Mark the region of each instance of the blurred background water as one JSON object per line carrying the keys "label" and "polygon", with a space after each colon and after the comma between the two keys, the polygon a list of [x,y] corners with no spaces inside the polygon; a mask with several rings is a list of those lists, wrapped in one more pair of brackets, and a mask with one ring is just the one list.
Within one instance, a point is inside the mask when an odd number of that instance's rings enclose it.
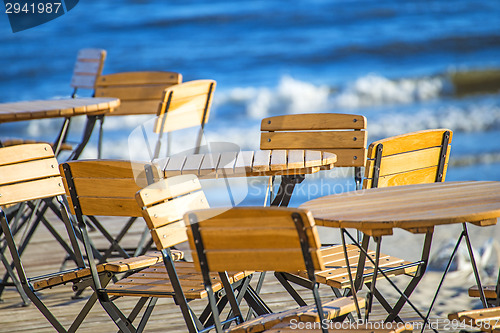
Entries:
{"label": "blurred background water", "polygon": [[[180,1],[142,0],[104,1],[84,0],[64,16],[36,28],[12,34],[5,14],[0,14],[0,102],[67,97],[72,91],[69,84],[78,49],[91,47],[107,49],[108,54],[103,73],[142,70],[168,70],[182,73],[184,81],[209,78],[217,81],[213,107],[205,133],[207,140],[234,142],[244,149],[259,149],[260,121],[265,116],[312,112],[333,112],[362,114],[368,118],[368,142],[384,137],[422,129],[445,127],[454,130],[452,154],[447,180],[500,180],[500,0],[390,0],[372,1],[324,0],[290,1],[281,0],[221,1],[184,0]],[[147,121],[149,117],[108,118],[105,122],[105,158],[127,158],[142,148],[129,145],[128,137],[139,123]],[[312,178],[299,186],[293,205],[316,196],[353,189],[351,176],[341,170]],[[1,124],[1,135],[53,139],[62,121],[61,119]],[[260,203],[263,197],[251,181],[245,203]],[[174,144],[183,147],[193,136],[189,131],[174,136]],[[96,134],[82,156],[96,158]],[[72,125],[74,134],[82,124],[82,120]],[[325,178],[334,185],[323,187]],[[79,141],[76,135],[69,140]]]}

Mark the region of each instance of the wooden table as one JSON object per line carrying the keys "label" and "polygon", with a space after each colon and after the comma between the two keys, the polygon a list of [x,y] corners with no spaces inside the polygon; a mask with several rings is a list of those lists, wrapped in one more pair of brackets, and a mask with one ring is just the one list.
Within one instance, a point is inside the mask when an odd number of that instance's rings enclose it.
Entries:
{"label": "wooden table", "polygon": [[[457,243],[457,248],[463,237],[466,240],[479,289],[482,290],[479,275],[474,260],[466,223],[470,223],[480,226],[495,225],[500,214],[500,182],[484,181],[469,181],[467,182],[450,182],[378,188],[350,192],[318,198],[304,203],[299,207],[311,211],[318,225],[343,229],[348,228],[354,228],[375,239],[379,252],[380,236],[391,235],[395,227],[414,233],[426,233],[426,239],[422,256],[423,272],[426,268],[434,226],[461,223],[464,227]],[[391,311],[388,320],[394,320],[407,299],[402,297]],[[415,277],[405,291],[408,297],[421,279],[421,276]],[[447,271],[446,269],[442,280],[436,291],[436,297]],[[359,266],[364,266],[365,259],[360,257]],[[483,304],[487,307],[484,295],[482,295]],[[429,314],[434,303],[435,297],[430,307]]]}
{"label": "wooden table", "polygon": [[24,101],[11,103],[0,103],[0,123],[62,117],[66,120],[64,122],[54,146],[56,153],[59,151],[59,147],[63,141],[69,126],[70,119],[75,116],[83,115],[87,115],[87,122],[82,139],[77,148],[73,153],[72,159],[77,159],[90,138],[97,117],[112,111],[120,105],[120,100],[116,98],[66,98],[68,99]]}
{"label": "wooden table", "polygon": [[240,177],[273,176],[282,176],[280,186],[274,199],[271,204],[277,206],[287,206],[291,197],[295,185],[302,182],[305,174],[311,174],[319,171],[332,169],[337,159],[335,154],[326,152],[307,150],[259,150],[255,151],[249,151],[214,153],[173,156],[168,158],[162,162],[165,177],[187,174],[196,174],[200,179],[217,178]]}

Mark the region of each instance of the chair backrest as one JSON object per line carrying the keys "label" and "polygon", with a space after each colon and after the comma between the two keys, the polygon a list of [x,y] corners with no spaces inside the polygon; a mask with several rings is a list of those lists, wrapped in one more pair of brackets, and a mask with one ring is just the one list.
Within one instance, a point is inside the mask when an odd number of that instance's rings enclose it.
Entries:
{"label": "chair backrest", "polygon": [[368,149],[368,157],[365,170],[365,176],[363,188],[370,188],[424,183],[441,182],[445,180],[451,146],[452,136],[452,131],[447,129],[435,129],[409,133],[384,139],[371,143]]}
{"label": "chair backrest", "polygon": [[314,282],[314,270],[325,270],[320,250],[321,245],[315,223],[311,213],[299,209],[276,207],[237,207],[228,210],[219,208],[189,212],[184,217],[186,224],[190,225],[188,232],[189,241],[193,254],[193,259],[198,269],[205,270],[213,272],[255,270],[293,272],[300,270],[308,270],[310,277]]}
{"label": "chair backrest", "polygon": [[217,83],[213,80],[195,80],[176,85],[168,88],[163,93],[163,99],[157,114],[158,118],[154,130],[156,133],[165,132],[169,132],[181,129],[197,126],[203,127],[208,120],[214,91]]}
{"label": "chair backrest", "polygon": [[[158,136],[154,152],[154,158],[159,157],[163,135],[165,132],[169,133],[173,131],[197,126],[201,126],[196,140],[194,153],[198,153],[202,138],[204,127],[209,118],[210,109],[212,101],[212,97],[217,83],[213,80],[195,80],[173,86],[165,90],[163,96],[163,100],[157,112],[157,118],[154,127],[154,131]],[[169,139],[167,147],[167,156],[170,155],[170,147],[171,143]]]}
{"label": "chair backrest", "polygon": [[278,116],[264,118],[261,123],[261,139],[260,148],[264,150],[275,149],[306,149],[326,151],[335,153],[337,157],[336,167],[362,167],[365,165],[366,147],[367,142],[366,119],[364,116],[357,115],[326,113],[314,113],[310,114],[301,114]]}
{"label": "chair backrest", "polygon": [[61,195],[65,193],[58,167],[58,163],[54,156],[54,153],[50,145],[45,143],[40,143],[36,144],[28,144],[6,147],[0,149],[0,206],[18,203],[31,200],[47,198]]}
{"label": "chair backrest", "polygon": [[71,81],[71,87],[75,88],[74,96],[77,89],[81,88],[88,89],[94,89],[97,78],[101,75],[106,55],[106,51],[102,49],[87,49],[81,49],[78,53]]}
{"label": "chair backrest", "polygon": [[137,192],[136,197],[137,203],[141,209],[143,217],[147,224],[158,250],[169,248],[183,242],[187,241],[186,227],[182,217],[189,210],[209,208],[208,203],[196,175],[182,175],[161,180]]}
{"label": "chair backrest", "polygon": [[[66,244],[61,237],[55,239],[68,251],[72,253],[72,258],[79,267],[84,267],[83,257],[78,246],[72,223],[68,216],[61,197],[65,193],[62,178],[59,172],[58,164],[51,146],[45,143],[37,143],[33,144],[26,144],[0,148],[0,224],[20,280],[24,283],[28,281],[21,260],[22,249],[19,254],[14,238],[16,219],[8,221],[4,210],[6,206],[18,203],[28,203],[23,209],[27,206],[31,211],[32,227],[36,228],[48,206],[48,202],[52,203],[54,196],[59,203],[59,210],[60,216],[66,226],[67,235],[70,240],[71,245]],[[39,199],[47,199],[38,205],[31,202]],[[32,288],[23,283],[23,289]],[[25,242],[33,235],[29,235]]]}
{"label": "chair backrest", "polygon": [[139,71],[135,72],[124,72],[104,75],[99,77],[96,82],[95,93],[95,97],[114,97],[119,98],[121,102],[120,107],[106,116],[153,114],[158,112],[159,104],[162,100],[164,90],[168,87],[179,84],[182,80],[182,75],[174,72],[158,71]]}
{"label": "chair backrest", "polygon": [[149,168],[145,167],[151,164],[119,160],[79,160],[63,163],[60,167],[67,195],[71,213],[77,215],[77,218],[82,215],[122,216],[133,217],[143,216],[135,200],[135,195],[137,191],[160,178],[159,166],[153,165]]}

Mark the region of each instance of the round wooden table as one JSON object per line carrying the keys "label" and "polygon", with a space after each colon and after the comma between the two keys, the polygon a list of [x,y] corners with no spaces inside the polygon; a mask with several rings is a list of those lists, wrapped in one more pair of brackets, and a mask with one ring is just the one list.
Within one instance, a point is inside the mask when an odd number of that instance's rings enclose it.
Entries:
{"label": "round wooden table", "polygon": [[318,225],[340,228],[355,228],[370,236],[378,236],[392,234],[394,228],[400,228],[415,233],[424,233],[438,225],[468,222],[482,226],[495,224],[500,216],[500,182],[484,181],[470,181],[466,182],[450,182],[413,185],[369,189],[322,197],[304,203],[299,207],[312,211]]}
{"label": "round wooden table", "polygon": [[[344,238],[345,228],[354,228],[369,236],[373,237],[377,244],[377,254],[380,250],[381,236],[392,234],[395,227],[414,233],[426,233],[425,243],[423,247],[421,263],[422,270],[420,274],[414,277],[401,297],[393,308],[384,306],[390,314],[387,320],[391,321],[397,318],[398,313],[422,277],[428,261],[433,231],[435,226],[459,223],[463,224],[463,230],[458,239],[454,253],[463,238],[466,242],[479,291],[483,290],[474,258],[466,223],[470,223],[480,226],[495,225],[500,214],[500,182],[490,181],[463,181],[389,187],[362,190],[327,196],[315,199],[302,204],[299,208],[311,211],[318,225],[329,227],[340,228]],[[453,258],[453,253],[437,289],[426,318],[428,317]],[[365,256],[360,256],[358,267],[364,267]],[[366,251],[368,247],[368,242],[363,242],[362,251]],[[486,300],[482,292],[481,297],[484,306],[487,307]],[[373,286],[377,279],[374,275]]]}
{"label": "round wooden table", "polygon": [[110,112],[121,104],[118,98],[67,98],[66,99],[50,100],[44,100],[24,101],[9,103],[0,103],[0,123],[29,120],[62,117],[71,117],[81,115],[100,115]]}
{"label": "round wooden table", "polygon": [[56,156],[63,142],[64,142],[71,118],[75,116],[86,115],[87,119],[86,125],[80,142],[70,157],[70,159],[77,159],[90,139],[97,117],[101,117],[105,114],[111,112],[121,104],[119,98],[94,98],[71,98],[52,100],[46,100],[24,101],[9,103],[0,103],[0,123],[62,117],[65,119],[60,131],[53,145]]}

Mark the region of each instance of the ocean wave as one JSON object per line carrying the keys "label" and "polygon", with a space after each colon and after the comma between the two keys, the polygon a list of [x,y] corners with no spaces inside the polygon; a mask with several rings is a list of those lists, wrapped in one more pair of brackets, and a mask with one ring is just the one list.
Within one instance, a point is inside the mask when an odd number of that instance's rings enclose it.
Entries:
{"label": "ocean wave", "polygon": [[326,85],[316,85],[312,83],[298,80],[289,76],[283,76],[275,88],[260,87],[234,88],[226,92],[218,92],[214,99],[214,107],[224,108],[225,106],[240,107],[247,117],[258,119],[275,114],[289,114],[328,111],[338,112],[341,110],[363,108],[371,106],[402,104],[407,104],[434,99],[450,90],[447,80],[443,77],[432,77],[409,79],[392,80],[376,74],[369,74],[341,87],[330,87]]}

